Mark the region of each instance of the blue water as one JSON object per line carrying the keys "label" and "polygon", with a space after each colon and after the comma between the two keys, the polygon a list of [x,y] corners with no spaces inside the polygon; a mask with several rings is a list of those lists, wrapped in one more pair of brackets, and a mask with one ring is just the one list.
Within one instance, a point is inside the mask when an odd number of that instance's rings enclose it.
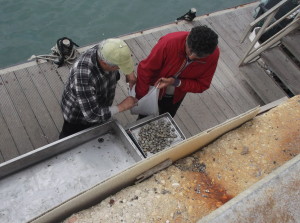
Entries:
{"label": "blue water", "polygon": [[51,49],[55,44],[57,39],[65,36],[70,38],[76,43],[81,46],[92,44],[109,37],[114,37],[150,28],[164,24],[170,23],[193,7],[197,9],[197,16],[250,2],[250,0],[185,0],[112,0],[111,1],[97,0],[82,1],[80,0],[0,0],[0,68],[9,66],[26,61],[32,55],[49,54]]}

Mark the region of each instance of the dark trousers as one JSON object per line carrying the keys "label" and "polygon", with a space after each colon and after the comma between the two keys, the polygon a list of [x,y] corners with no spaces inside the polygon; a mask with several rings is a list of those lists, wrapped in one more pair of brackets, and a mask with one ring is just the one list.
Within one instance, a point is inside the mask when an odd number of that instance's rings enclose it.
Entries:
{"label": "dark trousers", "polygon": [[[178,102],[174,104],[173,103],[173,96],[165,95],[162,99],[158,101],[159,113],[160,115],[166,113],[166,112],[170,113],[171,116],[174,117],[181,104],[183,100],[183,99]],[[145,115],[139,115],[138,118],[139,119],[146,117]]]}
{"label": "dark trousers", "polygon": [[63,127],[62,126],[62,131],[60,132],[59,139],[61,139],[68,136],[76,133],[83,130],[93,126],[95,126],[95,124],[91,125],[79,124],[72,124],[64,120]]}

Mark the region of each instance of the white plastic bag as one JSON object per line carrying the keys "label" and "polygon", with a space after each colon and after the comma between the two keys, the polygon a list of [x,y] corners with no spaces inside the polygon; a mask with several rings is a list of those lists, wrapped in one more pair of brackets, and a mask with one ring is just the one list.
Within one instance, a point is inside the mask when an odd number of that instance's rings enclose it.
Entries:
{"label": "white plastic bag", "polygon": [[[131,114],[150,115],[155,115],[155,116],[159,114],[158,101],[159,93],[159,89],[153,86],[150,86],[148,93],[138,101],[138,104],[132,108],[131,109]],[[132,86],[134,87],[130,90],[129,91],[129,96],[131,96],[135,97],[136,95],[135,90],[135,86]]]}

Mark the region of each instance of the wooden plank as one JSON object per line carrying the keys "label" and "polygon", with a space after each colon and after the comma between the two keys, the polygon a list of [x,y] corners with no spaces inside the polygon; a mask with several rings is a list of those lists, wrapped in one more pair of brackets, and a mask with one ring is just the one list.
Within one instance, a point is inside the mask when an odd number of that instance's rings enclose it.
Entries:
{"label": "wooden plank", "polygon": [[[149,55],[154,45],[151,45],[145,37],[146,36],[151,36],[153,35],[148,35],[150,34],[141,36],[135,38],[136,43],[138,44],[141,49],[143,49],[144,55],[145,53],[145,58]],[[155,42],[156,44],[156,41]]]}
{"label": "wooden plank", "polygon": [[211,16],[207,18],[207,22],[209,22],[214,29],[219,30],[223,34],[222,37],[236,52],[237,55],[240,56],[244,54],[250,42],[249,39],[246,39],[245,43],[241,44],[240,42],[249,24],[254,20],[252,16],[252,10],[255,8],[253,7],[241,7],[235,10],[225,13],[220,16],[220,15]]}
{"label": "wooden plank", "polygon": [[171,26],[165,29],[161,29],[160,31],[162,35],[163,36],[170,33],[177,32],[179,31],[177,27],[175,26]]}
{"label": "wooden plank", "polygon": [[195,94],[198,96],[199,96],[204,103],[207,107],[210,112],[215,118],[218,122],[219,123],[221,123],[227,120],[226,116],[224,114],[217,104],[215,102],[213,97],[209,92],[213,86],[212,86],[207,90],[205,91],[200,94]]}
{"label": "wooden plank", "polygon": [[157,41],[163,36],[165,35],[159,31],[155,31],[157,32],[153,32],[152,34]]}
{"label": "wooden plank", "polygon": [[265,62],[268,66],[270,70],[272,70],[285,85],[294,95],[300,94],[300,70],[298,66],[278,47],[275,47],[270,49],[263,52],[261,56]]}
{"label": "wooden plank", "polygon": [[223,15],[225,18],[226,16],[229,21],[231,20],[233,25],[234,25],[233,28],[241,31],[239,35],[239,37],[242,37],[246,28],[247,28],[250,23],[254,21],[254,19],[252,13],[256,6],[255,5],[249,6],[249,5],[245,7],[240,7],[236,9],[229,12],[224,13]]}
{"label": "wooden plank", "polygon": [[282,39],[282,42],[285,47],[296,57],[299,62],[300,60],[300,32],[299,30],[295,32],[290,34]]}
{"label": "wooden plank", "polygon": [[202,99],[197,94],[189,93],[188,93],[185,98],[183,102],[184,107],[188,110],[188,112],[191,116],[201,131],[207,130],[208,129],[218,124],[219,124],[218,120],[213,116]]}
{"label": "wooden plank", "polygon": [[129,39],[124,41],[127,43],[130,48],[132,52],[135,57],[137,64],[136,64],[137,66],[139,62],[145,58],[146,58],[146,55],[144,51],[143,50],[136,41],[135,39]]}
{"label": "wooden plank", "polygon": [[[68,80],[70,73],[70,69],[71,65],[64,65],[66,66],[62,66],[58,68],[57,66],[55,70],[57,73],[58,71],[59,76],[65,85]],[[51,65],[54,66],[56,65]]]}
{"label": "wooden plank", "polygon": [[1,162],[3,162],[9,160],[18,156],[19,154],[19,152],[13,138],[5,121],[1,112],[0,113],[0,130],[1,128],[0,135],[0,147],[1,155],[3,158]]}
{"label": "wooden plank", "polygon": [[192,115],[191,111],[188,106],[184,106],[185,103],[183,102],[189,99],[184,99],[184,100],[182,103],[175,116],[176,119],[183,124],[181,124],[182,128],[188,129],[186,130],[192,135],[198,134],[201,130],[196,123],[193,118],[193,113]]}
{"label": "wooden plank", "polygon": [[152,48],[156,45],[157,41],[157,40],[153,34],[151,33],[143,35],[143,37],[147,42],[150,46],[151,48],[152,51]]}
{"label": "wooden plank", "polygon": [[56,126],[57,130],[61,130],[63,123],[63,119],[60,107],[60,105],[53,92],[48,82],[45,77],[43,72],[37,67],[35,66],[36,67],[31,67],[27,68],[27,70],[31,78],[33,83],[35,84],[36,88],[40,95],[43,101]]}
{"label": "wooden plank", "polygon": [[2,156],[2,151],[0,149],[0,163],[4,162],[5,161],[3,155]]}
{"label": "wooden plank", "polygon": [[[218,68],[222,72],[216,74],[217,77],[222,83],[230,93],[240,106],[242,108],[242,112],[244,112],[255,107],[261,103],[260,99],[258,99],[258,96],[254,95],[255,93],[253,89],[247,86],[246,80],[245,77],[239,79],[232,75],[229,65],[227,65],[225,61],[221,58],[218,63]],[[243,76],[239,70],[239,76]]]}
{"label": "wooden plank", "polygon": [[14,73],[10,73],[7,75],[3,75],[2,78],[5,83],[6,88],[9,94],[22,123],[33,146],[33,148],[37,148],[42,146],[48,143],[47,139],[44,136],[44,134],[32,110],[28,101],[21,88],[17,78],[16,77]]}
{"label": "wooden plank", "polygon": [[222,83],[224,82],[220,81],[218,76],[220,76],[216,73],[213,79],[213,82],[217,89],[217,90],[223,99],[233,111],[235,114],[236,115],[240,114],[244,112],[244,108],[240,105],[239,104],[236,100],[233,94],[232,90],[231,88],[229,92],[229,89]]}
{"label": "wooden plank", "polygon": [[[0,110],[6,123],[9,130],[14,140],[18,150],[19,154],[23,154],[27,152],[32,151],[34,148],[29,138],[20,118],[18,114],[7,90],[5,85],[6,85],[2,78],[3,74],[0,79],[1,84],[0,87],[0,93],[1,97],[0,102]],[[9,75],[10,73],[6,74],[4,75]],[[6,148],[9,149],[11,148]]]}
{"label": "wooden plank", "polygon": [[57,128],[42,99],[27,70],[20,70],[14,72],[28,101],[34,113],[36,118],[44,133],[44,137],[48,140],[49,143],[54,141],[58,139],[58,137],[59,133]]}
{"label": "wooden plank", "polygon": [[244,73],[246,78],[247,78],[248,82],[261,98],[266,104],[272,102],[285,96],[287,95],[285,93],[278,85],[257,63],[258,62],[253,62],[255,63],[248,64],[240,68],[240,70]]}
{"label": "wooden plank", "polygon": [[210,17],[206,20],[218,33],[235,53],[238,57],[242,57],[246,52],[247,48],[247,43],[250,43],[246,40],[244,44],[240,44],[241,36],[240,38],[241,34],[239,30],[238,32],[231,23],[232,22],[225,18],[227,17],[223,17],[213,16],[215,17]]}
{"label": "wooden plank", "polygon": [[[188,138],[192,136],[193,134],[190,133],[190,132],[184,123],[184,121],[180,119],[181,118],[177,115],[176,114],[174,118],[173,118],[176,123],[186,138]],[[178,111],[179,113],[179,110]]]}
{"label": "wooden plank", "polygon": [[56,68],[53,64],[49,63],[44,63],[38,65],[41,71],[41,72],[45,74],[45,77],[57,100],[59,103],[61,100],[61,99],[64,87],[64,84],[61,77]]}
{"label": "wooden plank", "polygon": [[[221,115],[222,119],[228,119],[234,117],[236,114],[231,107],[227,104],[226,99],[225,101],[223,97],[219,92],[219,88],[218,90],[219,85],[215,85],[215,83],[214,79],[215,79],[214,77],[211,85],[210,88],[206,91],[203,93],[209,94],[213,102],[216,109],[216,110],[220,110],[219,113],[222,112],[223,115]],[[222,117],[223,116],[225,117]]]}

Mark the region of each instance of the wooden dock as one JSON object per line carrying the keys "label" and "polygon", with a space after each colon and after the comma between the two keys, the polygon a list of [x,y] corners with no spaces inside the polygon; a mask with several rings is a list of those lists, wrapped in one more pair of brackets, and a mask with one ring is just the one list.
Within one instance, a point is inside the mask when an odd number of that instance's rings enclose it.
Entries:
{"label": "wooden dock", "polygon": [[[160,37],[170,32],[188,30],[199,24],[206,24],[218,33],[221,54],[217,69],[210,88],[202,94],[188,94],[184,100],[174,119],[185,135],[190,137],[260,105],[264,105],[281,98],[286,95],[279,87],[274,89],[271,94],[277,93],[271,99],[266,96],[262,96],[250,83],[237,65],[245,51],[245,47],[249,42],[240,45],[240,40],[247,26],[253,20],[251,12],[259,3],[252,3],[246,5],[198,17],[192,22],[183,22],[169,24],[149,30],[120,37],[125,40],[132,50],[134,59],[136,65],[149,54],[152,48]],[[42,61],[38,63],[34,61],[1,70],[0,71],[0,162],[3,162],[57,140],[63,123],[63,119],[59,105],[64,86],[69,74],[69,66],[58,67],[54,64]],[[124,76],[121,77],[116,92],[115,104],[121,102],[128,94]],[[124,126],[135,121],[137,117],[127,112],[117,114],[115,118]],[[251,75],[253,69],[262,70],[256,63],[250,67],[242,68]],[[257,82],[267,88],[268,78],[264,78],[264,83]],[[84,51],[88,46],[79,50]]]}

